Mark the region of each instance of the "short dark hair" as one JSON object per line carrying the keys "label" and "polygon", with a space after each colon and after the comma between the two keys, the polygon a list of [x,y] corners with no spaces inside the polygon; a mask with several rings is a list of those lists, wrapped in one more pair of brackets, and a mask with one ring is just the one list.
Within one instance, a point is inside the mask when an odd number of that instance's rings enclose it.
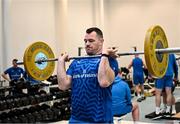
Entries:
{"label": "short dark hair", "polygon": [[13,59],[13,62],[17,62],[19,60],[17,59]]}
{"label": "short dark hair", "polygon": [[95,27],[90,27],[92,28],[88,28],[86,31],[87,34],[88,32],[88,34],[94,31],[95,33],[96,31],[96,33],[99,37],[103,38],[103,34],[101,30],[99,28]]}

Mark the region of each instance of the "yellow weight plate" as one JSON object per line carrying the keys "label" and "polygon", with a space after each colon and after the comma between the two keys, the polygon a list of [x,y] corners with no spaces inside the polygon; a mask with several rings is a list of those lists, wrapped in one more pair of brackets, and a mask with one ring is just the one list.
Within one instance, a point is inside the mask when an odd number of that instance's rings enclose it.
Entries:
{"label": "yellow weight plate", "polygon": [[156,54],[155,50],[157,49],[164,48],[168,48],[168,42],[165,33],[161,27],[157,25],[149,28],[146,34],[145,39],[144,49],[145,59],[148,70],[152,76],[156,77],[157,78],[163,77],[165,75],[168,65],[168,54]]}
{"label": "yellow weight plate", "polygon": [[48,79],[52,74],[54,70],[55,66],[55,63],[53,62],[43,62],[40,64],[34,62],[36,61],[43,58],[45,59],[54,58],[54,54],[51,48],[45,43],[41,41],[37,41],[29,46],[25,51],[23,59],[24,63],[25,70],[27,71],[28,75],[37,80],[41,80],[40,81]]}

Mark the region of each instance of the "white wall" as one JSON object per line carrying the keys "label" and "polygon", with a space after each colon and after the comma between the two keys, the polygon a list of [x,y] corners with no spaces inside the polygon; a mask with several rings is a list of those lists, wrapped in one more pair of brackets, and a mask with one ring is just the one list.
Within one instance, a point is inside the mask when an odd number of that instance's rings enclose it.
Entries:
{"label": "white wall", "polygon": [[[97,26],[101,28],[104,32],[105,40],[109,46],[115,46],[119,47],[119,52],[124,52],[133,51],[132,46],[137,46],[138,50],[143,50],[144,44],[144,40],[147,29],[152,25],[157,24],[161,25],[165,31],[169,42],[169,47],[175,47],[180,46],[180,0],[108,0],[1,0],[6,1],[7,7],[5,7],[6,13],[2,19],[6,20],[5,30],[7,31],[5,35],[1,32],[3,35],[0,43],[2,43],[5,51],[1,53],[3,54],[0,59],[3,59],[3,69],[7,68],[11,63],[11,59],[15,57],[22,61],[23,54],[26,48],[33,42],[38,40],[42,40],[48,43],[55,53],[56,57],[63,52],[68,52],[72,56],[78,56],[78,47],[84,45],[83,39],[86,29],[92,26]],[[127,57],[121,57],[119,60],[121,66],[127,66],[127,65],[133,56]]]}
{"label": "white wall", "polygon": [[99,9],[97,5],[99,4],[98,0],[55,0],[56,8],[56,38],[58,39],[58,43],[57,41],[59,47],[57,49],[58,51],[63,52],[68,51],[72,56],[76,56],[78,55],[78,51],[77,51],[79,46],[83,46],[84,45],[84,41],[83,40],[86,28],[93,26],[99,26],[102,28],[103,28],[100,23],[96,16],[97,16]]}
{"label": "white wall", "polygon": [[[4,71],[2,69],[3,58],[2,60],[3,57],[3,53],[2,55],[3,52],[2,47],[3,49],[2,38],[3,40],[2,35],[2,9],[0,9],[0,19],[1,17],[0,22],[0,72]],[[2,6],[2,0],[0,0],[0,6]],[[0,77],[0,79],[1,79],[1,78]]]}
{"label": "white wall", "polygon": [[[178,0],[126,0],[68,0],[65,1],[61,0],[56,0],[57,5],[62,5],[63,2],[66,3],[64,7],[64,12],[62,11],[62,7],[55,6],[60,9],[55,13],[60,16],[58,17],[60,21],[64,20],[64,23],[59,24],[58,30],[62,30],[55,33],[59,33],[57,37],[58,41],[61,45],[59,45],[62,51],[66,51],[70,52],[70,55],[77,55],[77,46],[83,46],[83,42],[82,40],[84,35],[85,29],[91,26],[97,26],[104,30],[105,40],[109,46],[115,46],[119,47],[119,52],[124,52],[133,51],[132,47],[137,45],[138,50],[143,51],[144,47],[144,40],[146,32],[150,26],[157,24],[163,27],[167,36],[169,43],[169,47],[175,47],[180,46],[180,42],[178,42],[180,39],[179,35],[180,31],[179,29],[180,27],[180,1]],[[127,65],[133,56],[129,56],[127,57],[121,57],[119,60],[122,66],[127,66]]]}
{"label": "white wall", "polygon": [[[4,63],[3,69],[4,67],[4,69],[10,66],[11,66],[11,60],[14,58],[18,58],[19,60],[23,60],[23,57],[25,49],[32,43],[39,40],[47,42],[55,51],[55,31],[54,2],[51,0],[4,0],[5,4],[9,4],[5,7],[3,8],[7,11],[3,18],[5,18],[8,23],[5,26],[6,33],[5,31],[3,42],[7,45],[5,46],[6,52],[3,53],[6,54],[3,59],[5,59],[7,63]],[[9,1],[8,3],[6,2]]]}
{"label": "white wall", "polygon": [[[108,27],[109,31],[108,40],[109,40],[111,45],[116,44],[119,48],[120,52],[133,50],[131,46],[137,46],[138,50],[143,50],[144,46],[144,40],[147,29],[152,25],[158,24],[164,28],[162,29],[164,29],[169,42],[169,46],[173,47],[178,46],[180,46],[180,35],[179,37],[180,31],[179,29],[180,25],[180,1],[178,0],[124,0],[112,0],[107,3],[108,8],[109,8],[107,13],[108,19]],[[122,57],[120,60],[122,65],[126,65],[127,61],[131,61],[130,60],[133,56],[131,57]]]}

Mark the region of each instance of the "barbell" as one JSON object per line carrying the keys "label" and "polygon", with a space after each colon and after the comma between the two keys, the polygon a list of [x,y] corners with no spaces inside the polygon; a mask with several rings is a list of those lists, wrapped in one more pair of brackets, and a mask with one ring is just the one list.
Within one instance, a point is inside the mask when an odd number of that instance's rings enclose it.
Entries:
{"label": "barbell", "polygon": [[[151,26],[147,31],[146,33],[144,47],[144,51],[140,51],[123,53],[117,53],[118,56],[124,56],[140,54],[144,54],[145,56],[145,60],[147,67],[148,71],[155,77],[161,77],[165,75],[168,65],[168,58],[169,58],[167,53],[176,53],[180,52],[180,48],[168,48],[168,44],[167,39],[165,33],[162,28],[158,25],[154,25],[156,26]],[[25,70],[27,71],[28,75],[37,80],[45,80],[49,78],[52,74],[54,70],[55,66],[54,60],[55,62],[59,59],[54,57],[54,54],[51,48],[45,43],[41,41],[37,41],[37,42],[32,43],[25,51],[23,59],[23,62],[17,62],[17,64],[24,64]],[[93,56],[86,56],[70,57],[69,60],[76,59],[86,59],[99,58],[102,56],[100,55],[95,55]]]}

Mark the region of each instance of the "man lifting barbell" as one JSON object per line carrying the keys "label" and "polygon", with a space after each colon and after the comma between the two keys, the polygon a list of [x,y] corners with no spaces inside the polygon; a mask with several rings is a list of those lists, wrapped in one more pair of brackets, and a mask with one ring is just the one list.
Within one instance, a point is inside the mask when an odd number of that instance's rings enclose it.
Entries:
{"label": "man lifting barbell", "polygon": [[71,105],[72,105],[71,117],[69,122],[72,123],[113,123],[113,117],[111,109],[112,108],[111,91],[111,85],[114,80],[115,76],[118,72],[118,64],[116,60],[112,57],[116,56],[116,49],[106,49],[104,45],[104,41],[102,31],[95,27],[93,27],[86,30],[86,34],[84,39],[85,45],[85,49],[88,56],[97,55],[103,56],[99,58],[86,59],[82,59],[74,60],[71,64],[66,73],[65,63],[68,59],[68,55],[66,53],[58,58],[58,62],[57,75],[59,88],[62,90],[65,90],[71,87],[72,89]]}

